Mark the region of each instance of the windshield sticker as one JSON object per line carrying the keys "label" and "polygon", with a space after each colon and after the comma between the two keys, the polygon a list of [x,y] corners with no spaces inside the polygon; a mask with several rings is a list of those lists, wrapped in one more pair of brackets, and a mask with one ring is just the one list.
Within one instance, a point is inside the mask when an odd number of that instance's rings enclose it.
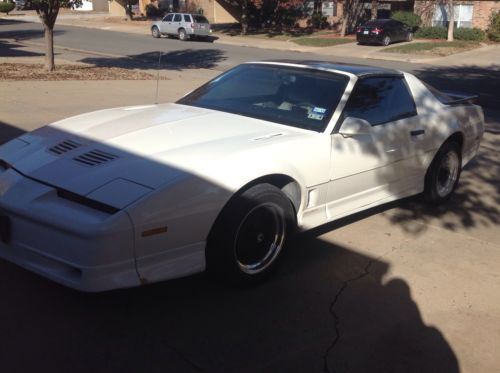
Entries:
{"label": "windshield sticker", "polygon": [[326,113],[326,109],[324,108],[318,107],[314,107],[313,110],[314,113],[324,114]]}
{"label": "windshield sticker", "polygon": [[324,115],[313,113],[309,113],[308,116],[309,119],[320,120],[322,120],[324,117]]}

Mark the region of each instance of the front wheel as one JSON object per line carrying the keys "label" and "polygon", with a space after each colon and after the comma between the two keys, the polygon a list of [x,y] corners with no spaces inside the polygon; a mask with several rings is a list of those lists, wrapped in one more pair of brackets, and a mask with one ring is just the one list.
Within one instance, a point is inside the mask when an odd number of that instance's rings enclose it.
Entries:
{"label": "front wheel", "polygon": [[425,196],[428,201],[434,204],[438,204],[446,202],[451,196],[455,189],[458,183],[461,171],[461,156],[460,147],[456,142],[448,141],[439,150],[431,164],[427,172],[425,182]]}
{"label": "front wheel", "polygon": [[413,34],[412,32],[408,32],[406,39],[406,41],[410,42],[411,41],[413,40]]}
{"label": "front wheel", "polygon": [[224,279],[229,279],[234,283],[244,284],[254,282],[263,278],[275,268],[281,256],[289,236],[294,230],[295,222],[293,208],[289,199],[277,188],[269,184],[260,184],[248,189],[231,200],[218,217],[208,238],[206,258],[208,271]]}
{"label": "front wheel", "polygon": [[161,34],[159,29],[157,28],[159,27],[153,26],[151,30],[152,36],[155,38],[160,38]]}

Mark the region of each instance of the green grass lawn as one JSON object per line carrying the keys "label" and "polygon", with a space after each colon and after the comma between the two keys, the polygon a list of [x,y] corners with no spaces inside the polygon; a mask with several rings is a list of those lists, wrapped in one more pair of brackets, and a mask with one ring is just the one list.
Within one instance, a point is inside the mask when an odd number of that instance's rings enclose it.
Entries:
{"label": "green grass lawn", "polygon": [[319,47],[326,47],[355,42],[354,39],[344,38],[332,38],[310,37],[305,37],[301,38],[291,39],[294,43],[304,46]]}
{"label": "green grass lawn", "polygon": [[444,56],[468,50],[476,48],[480,46],[479,42],[457,40],[452,42],[441,41],[437,42],[413,42],[383,49],[382,51],[392,53],[416,54]]}

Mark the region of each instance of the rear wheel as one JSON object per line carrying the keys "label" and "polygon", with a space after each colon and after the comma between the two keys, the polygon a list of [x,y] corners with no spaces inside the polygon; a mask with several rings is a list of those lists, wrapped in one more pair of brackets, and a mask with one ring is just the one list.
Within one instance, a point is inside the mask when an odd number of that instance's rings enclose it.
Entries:
{"label": "rear wheel", "polygon": [[160,38],[161,35],[160,31],[157,26],[153,26],[151,30],[152,36],[155,38]]}
{"label": "rear wheel", "polygon": [[273,270],[282,254],[288,238],[294,229],[295,222],[292,204],[284,194],[277,188],[269,184],[259,184],[234,197],[228,204],[217,219],[207,242],[207,267],[208,271],[224,279],[228,278],[233,282],[241,284],[254,282],[263,278]]}
{"label": "rear wheel", "polygon": [[382,39],[382,43],[384,46],[388,46],[390,44],[391,40],[391,38],[387,35]]}
{"label": "rear wheel", "polygon": [[406,41],[412,41],[413,39],[413,34],[412,32],[408,32],[406,39]]}
{"label": "rear wheel", "polygon": [[188,40],[189,37],[186,31],[184,31],[186,30],[182,28],[178,30],[178,34],[179,40],[184,41]]}
{"label": "rear wheel", "polygon": [[447,141],[441,148],[436,155],[427,172],[425,182],[425,196],[428,201],[435,204],[439,204],[445,202],[450,198],[458,183],[461,171],[461,156],[460,147],[455,141]]}

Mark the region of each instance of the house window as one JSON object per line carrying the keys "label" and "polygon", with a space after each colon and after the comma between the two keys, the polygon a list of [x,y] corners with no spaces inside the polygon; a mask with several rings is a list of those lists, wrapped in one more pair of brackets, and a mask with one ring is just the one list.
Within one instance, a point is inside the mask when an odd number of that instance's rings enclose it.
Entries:
{"label": "house window", "polygon": [[322,1],[322,15],[325,16],[336,16],[337,14],[337,5],[335,1]]}
{"label": "house window", "polygon": [[[472,26],[473,5],[454,5],[454,23],[455,27],[471,28]],[[436,5],[432,21],[432,26],[440,26],[447,27],[449,22],[449,8],[445,3]]]}

